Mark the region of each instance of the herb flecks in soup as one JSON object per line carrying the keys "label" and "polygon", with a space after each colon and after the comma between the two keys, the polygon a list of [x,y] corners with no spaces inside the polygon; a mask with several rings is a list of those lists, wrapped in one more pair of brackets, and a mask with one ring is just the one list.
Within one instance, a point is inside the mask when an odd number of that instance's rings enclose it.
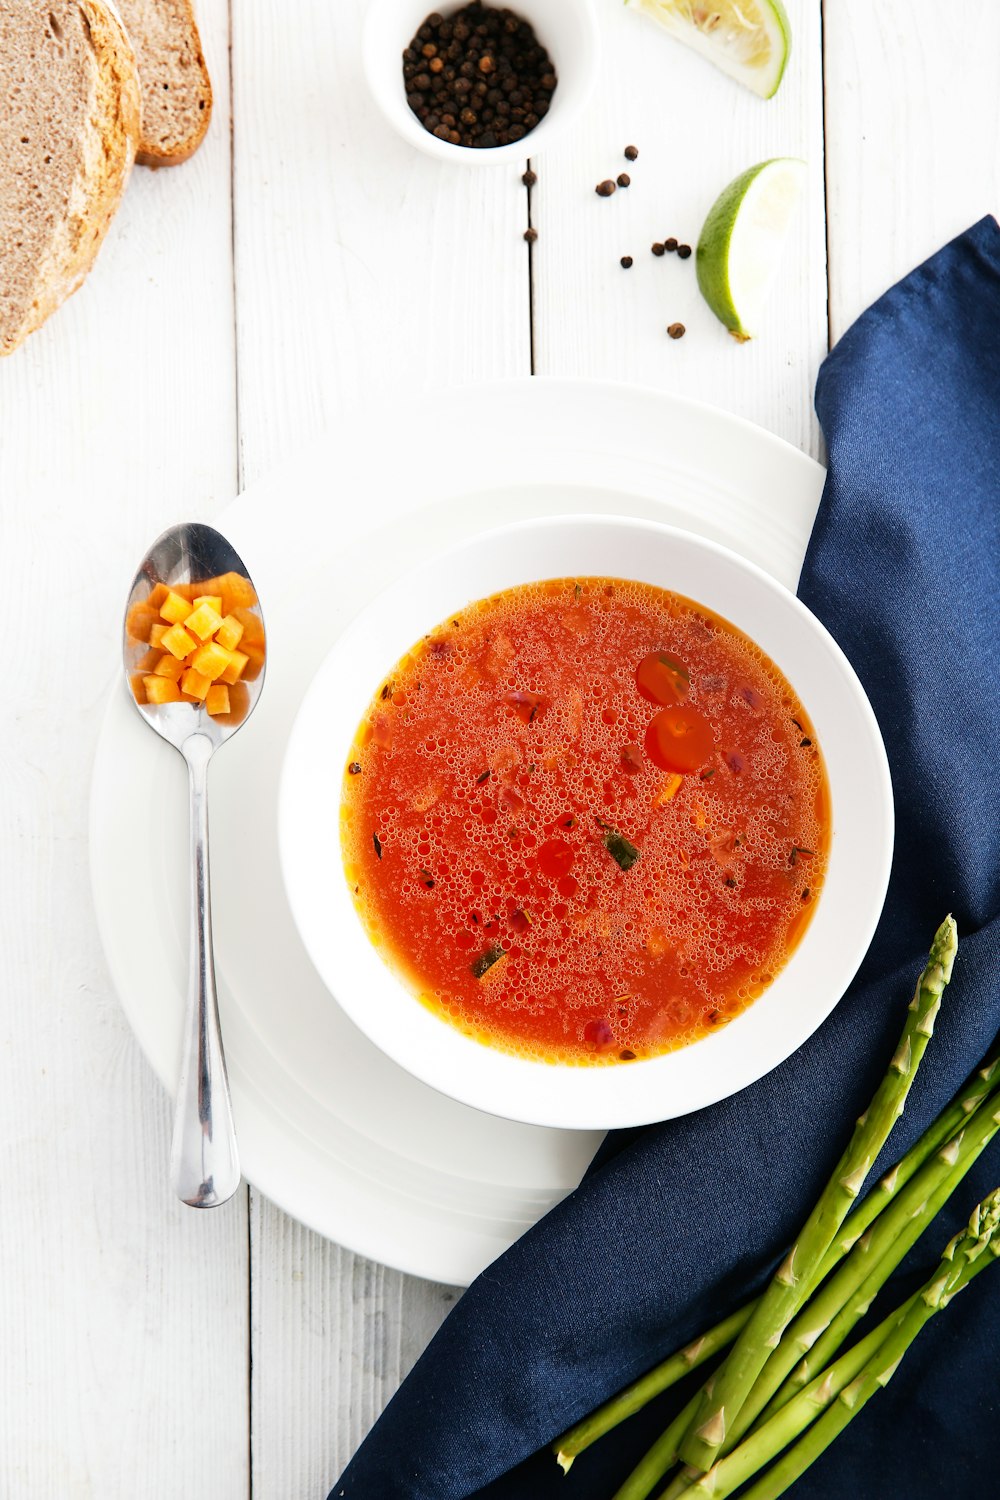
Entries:
{"label": "herb flecks in soup", "polygon": [[732,1019],[760,995],[787,960],[806,927],[822,884],[829,838],[829,799],[821,755],[804,709],[775,665],[746,635],[701,605],[656,587],[609,579],[569,579],[523,586],[469,606],[417,645],[379,687],[358,732],[344,775],[342,831],[346,872],[370,938],[425,1003],[469,1035],[523,1055],[563,1062],[633,1061],[687,1044]]}

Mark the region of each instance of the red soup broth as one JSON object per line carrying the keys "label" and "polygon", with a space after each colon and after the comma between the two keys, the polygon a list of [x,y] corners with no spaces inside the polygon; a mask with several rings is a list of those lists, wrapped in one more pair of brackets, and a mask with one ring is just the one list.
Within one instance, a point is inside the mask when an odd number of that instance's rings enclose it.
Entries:
{"label": "red soup broth", "polygon": [[829,843],[830,803],[820,747],[797,695],[766,653],[732,624],[688,598],[653,586],[612,579],[584,578],[531,583],[474,603],[419,642],[379,686],[361,724],[343,777],[342,838],[346,872],[360,916],[373,942],[422,1002],[468,1035],[523,1056],[563,1063],[619,1063],[664,1053],[700,1038],[747,1009],[787,961],[808,923],[821,890]]}

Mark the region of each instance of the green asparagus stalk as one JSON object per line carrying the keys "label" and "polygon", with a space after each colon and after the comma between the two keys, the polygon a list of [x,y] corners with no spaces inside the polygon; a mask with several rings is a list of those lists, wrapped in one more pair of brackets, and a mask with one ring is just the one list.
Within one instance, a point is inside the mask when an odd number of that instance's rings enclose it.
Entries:
{"label": "green asparagus stalk", "polygon": [[823,1369],[870,1305],[879,1290],[927,1228],[1000,1127],[1000,1101],[995,1094],[969,1118],[965,1130],[941,1147],[861,1238],[837,1270],[793,1320],[774,1353],[764,1366],[728,1433],[722,1451],[734,1447],[804,1359],[813,1372]]}
{"label": "green asparagus stalk", "polygon": [[[819,1320],[809,1329],[804,1328],[799,1343],[804,1355],[763,1410],[765,1420],[826,1366],[858,1321],[864,1316],[877,1292],[937,1215],[1000,1127],[1000,1100],[996,1095],[980,1113],[973,1117],[966,1132],[941,1149],[938,1156],[947,1160],[955,1146],[954,1165],[922,1207],[916,1210],[886,1255],[875,1264],[824,1329],[819,1327]],[[813,1307],[811,1303],[799,1317],[808,1323]],[[770,1374],[770,1362],[762,1377]]]}
{"label": "green asparagus stalk", "polygon": [[668,1426],[660,1437],[647,1452],[613,1496],[611,1500],[644,1500],[658,1483],[677,1461],[679,1446],[701,1399],[700,1388]]}
{"label": "green asparagus stalk", "polygon": [[[888,1383],[908,1349],[927,1321],[941,1311],[975,1275],[1000,1258],[1000,1189],[976,1206],[967,1228],[954,1237],[946,1249],[938,1269],[912,1301],[905,1314],[857,1376],[840,1391],[837,1398],[808,1430],[744,1496],[742,1500],[776,1500],[818,1458],[874,1395]],[[781,1411],[774,1420],[780,1421]]]}
{"label": "green asparagus stalk", "polygon": [[957,945],[956,923],[948,916],[936,933],[927,964],[919,979],[898,1046],[884,1078],[868,1108],[857,1123],[849,1145],[785,1260],[773,1277],[706,1394],[681,1445],[681,1458],[693,1468],[704,1472],[711,1467],[746,1398],[789,1323],[817,1283],[822,1263],[902,1109],[930,1037],[944,990],[950,978]]}
{"label": "green asparagus stalk", "polygon": [[[912,1305],[918,1293],[896,1309],[863,1339],[818,1376],[766,1424],[756,1429],[727,1456],[721,1459],[705,1475],[686,1471],[688,1482],[684,1493],[692,1500],[722,1500],[755,1474],[805,1431],[852,1380],[856,1379]],[[672,1485],[659,1500],[666,1500],[672,1489]]]}
{"label": "green asparagus stalk", "polygon": [[[751,1315],[756,1302],[750,1302],[630,1385],[572,1428],[554,1445],[557,1460],[564,1471],[568,1472],[574,1459],[600,1437],[646,1405],[651,1400],[730,1345]],[[669,1462],[662,1471],[654,1476],[654,1484],[667,1469]]]}
{"label": "green asparagus stalk", "polygon": [[[1000,1050],[996,1051],[981,1065],[907,1153],[850,1212],[824,1260],[817,1283],[823,1281],[927,1161],[966,1124],[969,1117],[1000,1083]],[[728,1347],[752,1315],[759,1299],[753,1299],[688,1345],[667,1358],[572,1427],[553,1444],[553,1452],[566,1473],[577,1455],[692,1371]]]}

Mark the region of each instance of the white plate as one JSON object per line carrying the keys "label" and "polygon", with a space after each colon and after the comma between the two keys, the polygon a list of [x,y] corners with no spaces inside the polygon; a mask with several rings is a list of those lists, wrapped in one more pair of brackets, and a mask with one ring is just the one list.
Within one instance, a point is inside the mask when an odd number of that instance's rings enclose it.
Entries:
{"label": "white plate", "polygon": [[[632,387],[534,379],[486,385],[424,397],[386,392],[213,518],[243,556],[261,592],[269,631],[269,680],[253,720],[216,760],[212,774],[213,897],[221,1005],[243,1163],[248,1179],[293,1216],[356,1251],[413,1273],[450,1283],[465,1284],[577,1183],[600,1137],[510,1123],[455,1103],[414,1079],[367,1042],[331,999],[304,953],[288,910],[277,855],[277,790],[287,737],[302,697],[334,638],[364,603],[414,561],[450,542],[508,520],[568,513],[624,514],[672,522],[732,546],[794,589],[822,488],[823,470],[805,455],[756,427],[719,411]],[[115,984],[140,1044],[166,1086],[175,1087],[186,969],[186,793],[182,759],[143,726],[116,683],[98,747],[92,796],[91,859],[98,924]]]}

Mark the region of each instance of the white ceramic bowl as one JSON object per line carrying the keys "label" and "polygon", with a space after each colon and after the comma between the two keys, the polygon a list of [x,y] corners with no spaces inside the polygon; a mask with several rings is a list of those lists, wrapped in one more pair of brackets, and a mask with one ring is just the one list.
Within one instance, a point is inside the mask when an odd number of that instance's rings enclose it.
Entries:
{"label": "white ceramic bowl", "polygon": [[[518,1121],[565,1128],[610,1128],[642,1124],[699,1109],[752,1083],[797,1049],[833,1009],[860,964],[876,926],[888,881],[893,835],[892,795],[886,756],[874,715],[854,671],[828,632],[795,597],[763,571],[717,544],[668,526],[642,520],[569,516],[519,524],[473,538],[419,566],[366,607],[332,648],[303,702],[287,747],[279,809],[282,867],[290,904],[306,948],[331,993],[360,1029],[391,1058],[425,1082],[465,1103]],[[470,1039],[419,1003],[373,949],[352,903],[340,859],[339,810],[342,775],[354,733],[379,682],[412,644],[465,604],[520,582],[577,575],[628,578],[675,590],[703,603],[750,634],[790,680],[812,720],[826,761],[832,802],[832,840],[827,876],[811,922],[790,960],[763,995],[724,1029],[675,1052],[622,1066],[568,1066],[520,1059]]]}
{"label": "white ceramic bowl", "polygon": [[423,127],[406,102],[402,70],[402,53],[426,17],[436,9],[446,16],[460,7],[454,3],[437,7],[428,0],[369,0],[364,26],[362,47],[364,71],[373,97],[386,118],[407,141],[429,155],[465,165],[484,166],[524,160],[541,152],[582,110],[597,78],[599,33],[593,0],[518,0],[509,7],[532,24],[540,42],[546,47],[556,70],[557,84],[548,113],[523,140],[492,148],[468,148],[441,141]]}

